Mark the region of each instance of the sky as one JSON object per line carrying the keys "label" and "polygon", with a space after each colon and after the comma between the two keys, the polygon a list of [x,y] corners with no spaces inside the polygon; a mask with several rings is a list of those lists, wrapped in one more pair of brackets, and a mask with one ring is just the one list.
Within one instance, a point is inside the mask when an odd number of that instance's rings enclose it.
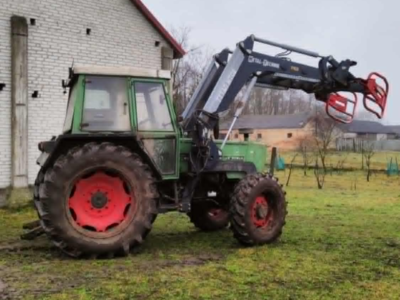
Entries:
{"label": "sky", "polygon": [[[398,15],[400,8],[400,1],[396,0],[289,0],[284,1],[256,0],[142,0],[146,5],[166,28],[186,26],[191,29],[190,39],[191,43],[213,49],[217,52],[226,47],[233,49],[237,43],[252,34],[270,40],[303,48],[317,52],[323,55],[333,55],[337,60],[350,59],[355,61],[359,64],[351,69],[353,74],[357,77],[366,78],[370,72],[376,71],[387,77],[390,86],[388,102],[383,122],[389,124],[400,124],[400,85],[396,84],[400,77],[400,19]],[[291,57],[293,61],[317,66],[319,60],[296,55]],[[258,49],[267,54],[275,54],[282,51],[277,48],[268,47]],[[357,107],[363,107],[361,98]]]}

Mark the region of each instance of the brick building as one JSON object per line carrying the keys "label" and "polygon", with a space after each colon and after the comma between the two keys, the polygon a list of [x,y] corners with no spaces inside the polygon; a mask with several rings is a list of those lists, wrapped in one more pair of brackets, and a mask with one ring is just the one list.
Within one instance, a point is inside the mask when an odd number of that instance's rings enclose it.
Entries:
{"label": "brick building", "polygon": [[72,63],[100,65],[121,65],[137,67],[161,69],[171,64],[172,59],[182,57],[184,51],[144,5],[140,0],[28,0],[2,0],[0,12],[0,172],[0,190],[10,186],[24,187],[28,184],[32,184],[38,170],[36,162],[38,154],[37,143],[61,132],[67,102],[60,81],[68,77],[68,69]]}
{"label": "brick building", "polygon": [[[240,117],[235,124],[233,129],[229,137],[230,140],[243,140],[243,136],[239,134],[239,129],[245,129],[249,128],[253,129],[253,133],[248,137],[252,141],[256,141],[262,143],[268,147],[278,147],[281,149],[295,149],[299,144],[301,140],[314,134],[314,127],[311,121],[312,117],[310,113],[298,113],[300,114],[284,115],[244,115]],[[220,126],[221,138],[225,137],[229,128],[231,121],[223,122]]]}

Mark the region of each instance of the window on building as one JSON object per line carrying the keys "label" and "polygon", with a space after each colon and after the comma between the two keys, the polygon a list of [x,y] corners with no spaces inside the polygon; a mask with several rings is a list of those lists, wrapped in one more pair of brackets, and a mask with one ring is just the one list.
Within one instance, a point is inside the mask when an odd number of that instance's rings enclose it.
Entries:
{"label": "window on building", "polygon": [[292,133],[287,133],[287,138],[292,138]]}
{"label": "window on building", "polygon": [[258,133],[257,136],[258,139],[261,139],[262,138],[262,134],[260,133]]}
{"label": "window on building", "polygon": [[163,131],[173,131],[172,121],[166,99],[164,88],[162,83],[142,82],[136,82],[135,88],[138,128],[139,130],[148,131],[156,130]]}
{"label": "window on building", "polygon": [[239,136],[240,135],[236,134],[234,136],[235,139],[239,138]]}
{"label": "window on building", "polygon": [[128,94],[126,88],[126,79],[117,77],[91,76],[86,76],[85,90],[84,109],[82,119],[82,130],[87,131],[130,131],[130,124],[128,98]]}

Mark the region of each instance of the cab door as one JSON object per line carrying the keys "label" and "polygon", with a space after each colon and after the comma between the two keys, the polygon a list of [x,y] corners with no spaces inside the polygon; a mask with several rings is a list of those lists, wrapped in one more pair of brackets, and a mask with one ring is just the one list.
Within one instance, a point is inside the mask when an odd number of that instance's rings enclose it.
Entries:
{"label": "cab door", "polygon": [[162,80],[133,79],[131,83],[131,87],[133,102],[132,108],[133,126],[143,144],[145,150],[154,163],[160,171],[164,179],[177,179],[179,176],[179,140],[178,142],[179,133],[174,112],[171,101],[166,91],[166,82]]}

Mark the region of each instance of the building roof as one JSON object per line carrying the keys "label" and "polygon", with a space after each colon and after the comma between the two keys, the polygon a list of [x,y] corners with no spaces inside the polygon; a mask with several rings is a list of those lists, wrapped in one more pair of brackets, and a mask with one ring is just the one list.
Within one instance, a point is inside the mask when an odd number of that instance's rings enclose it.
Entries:
{"label": "building roof", "polygon": [[[238,118],[234,126],[234,129],[241,129],[245,128],[262,129],[299,128],[303,128],[307,123],[311,117],[309,113],[298,113],[300,114],[282,115],[244,115]],[[227,122],[224,122],[220,125],[220,129],[224,130],[228,129],[231,123],[231,120]]]}
{"label": "building roof", "polygon": [[339,124],[338,127],[343,131],[349,133],[373,134],[386,134],[393,133],[393,130],[386,126],[378,122],[373,121],[359,120],[354,120],[349,124]]}
{"label": "building roof", "polygon": [[390,125],[385,127],[389,128],[393,133],[399,134],[400,136],[400,125]]}
{"label": "building roof", "polygon": [[162,25],[157,19],[143,3],[141,0],[131,0],[131,1],[135,6],[146,18],[153,26],[163,37],[172,47],[174,51],[174,58],[179,58],[183,57],[186,53],[184,49],[181,46],[171,35]]}
{"label": "building roof", "polygon": [[117,76],[130,76],[139,77],[156,78],[171,79],[171,72],[167,70],[161,70],[140,68],[136,68],[124,66],[108,66],[86,65],[75,65],[72,69],[74,74],[100,75]]}

